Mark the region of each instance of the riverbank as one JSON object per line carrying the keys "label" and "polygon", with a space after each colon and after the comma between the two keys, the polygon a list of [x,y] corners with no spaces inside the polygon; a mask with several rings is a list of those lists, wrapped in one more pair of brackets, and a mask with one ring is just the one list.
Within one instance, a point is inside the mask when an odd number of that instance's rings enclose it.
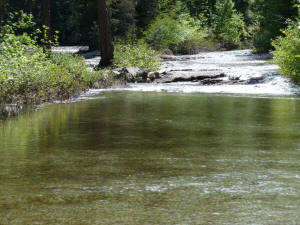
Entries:
{"label": "riverbank", "polygon": [[[49,87],[45,89],[45,85],[28,85],[37,88],[25,89],[32,92],[31,94],[19,95],[15,95],[1,106],[1,117],[5,118],[13,116],[27,109],[26,105],[35,105],[47,102],[62,101],[76,98],[81,94],[89,89],[96,89],[119,88],[131,90],[138,90],[157,91],[166,90],[171,92],[176,91],[188,92],[221,93],[267,94],[291,95],[300,93],[299,87],[292,84],[285,78],[277,72],[278,66],[266,62],[272,57],[268,54],[251,54],[251,50],[244,50],[213,52],[200,53],[195,55],[184,55],[180,56],[168,55],[161,55],[162,65],[159,71],[150,71],[146,69],[132,68],[117,68],[100,72],[92,70],[98,63],[100,59],[100,53],[96,51],[94,52],[87,52],[85,47],[66,47],[54,48],[54,53],[68,53],[77,54],[76,59],[80,61],[80,64],[72,63],[68,68],[67,73],[71,84],[67,86],[65,81],[62,85],[56,84],[55,88],[62,88],[61,91],[55,91]],[[62,58],[64,54],[54,54],[58,57],[55,61],[57,65],[64,66],[68,65],[67,60]],[[75,71],[81,71],[82,76]],[[92,73],[92,77],[87,79]]]}
{"label": "riverbank", "polygon": [[99,88],[103,89],[115,86],[120,86],[124,83],[104,75],[102,71],[98,71],[92,70],[86,63],[84,57],[78,55],[66,54],[62,52],[56,52],[52,53],[48,56],[40,49],[35,49],[31,51],[22,46],[10,49],[20,54],[9,54],[5,52],[0,52],[1,56],[0,65],[1,72],[0,81],[0,120],[17,115],[25,110],[34,106],[49,102],[59,101],[63,101],[77,97],[84,92],[91,88]]}

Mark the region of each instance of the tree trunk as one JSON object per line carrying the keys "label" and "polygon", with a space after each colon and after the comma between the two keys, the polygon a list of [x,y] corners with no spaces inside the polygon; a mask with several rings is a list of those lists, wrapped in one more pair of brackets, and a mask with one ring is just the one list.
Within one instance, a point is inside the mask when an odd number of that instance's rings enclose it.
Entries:
{"label": "tree trunk", "polygon": [[[0,1],[0,32],[1,34],[2,26],[2,17],[3,13],[2,10],[3,6],[2,8],[3,1],[1,0]],[[0,40],[1,42],[1,38],[0,36]]]}
{"label": "tree trunk", "polygon": [[132,29],[131,32],[132,30],[131,36],[132,46],[134,46],[135,40],[135,35],[134,37],[135,31],[135,24],[132,25]]}
{"label": "tree trunk", "polygon": [[131,36],[132,46],[134,46],[135,38],[134,33],[135,35],[135,20],[136,22],[135,17],[135,0],[132,0],[132,4],[133,8],[132,13],[132,21]]}
{"label": "tree trunk", "polygon": [[50,42],[51,38],[50,19],[50,0],[41,0],[41,13],[42,25],[47,27],[48,28],[43,28],[44,31],[46,36],[45,38],[45,42],[44,47],[49,50],[50,48],[51,50],[51,46]]}
{"label": "tree trunk", "polygon": [[99,31],[101,51],[101,59],[99,65],[99,67],[105,67],[111,64],[112,63],[113,55],[113,49],[112,40],[111,29],[109,19],[109,15],[106,3],[106,0],[97,0],[97,4],[98,18]]}

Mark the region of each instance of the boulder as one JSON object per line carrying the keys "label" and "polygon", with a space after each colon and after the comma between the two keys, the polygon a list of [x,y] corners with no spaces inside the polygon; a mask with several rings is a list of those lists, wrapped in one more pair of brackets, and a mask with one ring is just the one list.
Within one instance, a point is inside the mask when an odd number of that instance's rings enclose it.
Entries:
{"label": "boulder", "polygon": [[148,77],[150,80],[150,81],[154,81],[156,79],[160,78],[160,76],[159,72],[155,72],[151,71],[153,72],[149,72]]}
{"label": "boulder", "polygon": [[131,75],[135,77],[136,77],[139,70],[139,68],[135,67],[131,67],[129,68],[125,68],[127,69],[127,73],[133,74]]}
{"label": "boulder", "polygon": [[134,82],[135,82],[135,76],[134,75],[130,73],[126,73],[125,76],[126,81],[131,83]]}
{"label": "boulder", "polygon": [[248,81],[247,79],[247,84],[256,84],[261,83],[264,79],[264,77],[251,77]]}
{"label": "boulder", "polygon": [[136,80],[140,83],[147,82],[148,74],[149,74],[149,70],[145,69],[140,70],[138,71],[137,76],[138,80]]}

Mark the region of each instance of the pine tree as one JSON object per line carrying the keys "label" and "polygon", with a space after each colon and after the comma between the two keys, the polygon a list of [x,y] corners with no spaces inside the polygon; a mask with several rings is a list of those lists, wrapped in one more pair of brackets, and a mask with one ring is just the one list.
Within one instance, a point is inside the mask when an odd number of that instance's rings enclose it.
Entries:
{"label": "pine tree", "polygon": [[112,63],[113,55],[113,50],[112,39],[110,23],[109,18],[109,14],[108,9],[106,4],[106,0],[97,0],[98,21],[99,31],[100,40],[101,58],[99,65],[99,67],[105,67],[111,64]]}

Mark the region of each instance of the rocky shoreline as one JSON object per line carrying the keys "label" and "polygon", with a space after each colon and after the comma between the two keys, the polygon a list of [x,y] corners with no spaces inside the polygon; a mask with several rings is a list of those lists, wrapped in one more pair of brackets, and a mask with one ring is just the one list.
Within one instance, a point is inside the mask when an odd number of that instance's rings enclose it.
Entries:
{"label": "rocky shoreline", "polygon": [[159,71],[150,71],[146,69],[132,68],[116,68],[112,70],[106,71],[105,75],[108,76],[110,75],[129,83],[162,83],[185,82],[189,82],[198,83],[198,85],[226,85],[245,84],[243,85],[251,84],[255,84],[264,82],[265,77],[251,77],[247,79],[243,79],[239,76],[232,76],[223,71],[219,69],[203,69],[205,68],[197,69],[189,68],[177,69],[172,67],[168,68],[168,64],[175,61],[182,62],[189,60],[198,60],[202,57],[192,55],[184,56],[162,55],[161,58],[164,63],[165,67]]}
{"label": "rocky shoreline", "polygon": [[[105,72],[105,76],[114,76],[115,78],[128,83],[163,83],[186,82],[192,82],[198,85],[250,85],[264,83],[268,77],[263,74],[252,76],[251,73],[251,67],[261,66],[265,65],[266,60],[268,60],[271,56],[267,54],[263,55],[258,55],[252,54],[247,51],[237,56],[242,59],[238,59],[238,65],[232,65],[232,60],[236,60],[234,58],[230,60],[226,59],[227,55],[222,56],[223,52],[218,52],[221,56],[215,59],[214,53],[208,53],[193,55],[161,55],[160,57],[163,63],[162,67],[160,71],[150,71],[145,69],[133,68],[116,68]],[[94,68],[98,65],[101,56],[99,51],[90,52],[86,51],[76,53],[85,57],[87,64]],[[246,71],[241,74],[232,73],[238,66],[244,69],[245,65],[250,66],[250,70]],[[252,61],[243,61],[242,57],[246,57],[252,59]]]}
{"label": "rocky shoreline", "polygon": [[111,75],[121,80],[125,81],[129,83],[161,83],[184,82],[198,82],[198,85],[226,85],[243,84],[253,84],[262,83],[265,78],[263,77],[257,77],[246,79],[241,79],[238,77],[232,77],[222,72],[216,71],[196,71],[176,70],[164,71],[160,72],[156,71],[150,71],[146,69],[132,68],[124,68],[120,69],[116,69],[112,70],[106,72],[106,75]]}

